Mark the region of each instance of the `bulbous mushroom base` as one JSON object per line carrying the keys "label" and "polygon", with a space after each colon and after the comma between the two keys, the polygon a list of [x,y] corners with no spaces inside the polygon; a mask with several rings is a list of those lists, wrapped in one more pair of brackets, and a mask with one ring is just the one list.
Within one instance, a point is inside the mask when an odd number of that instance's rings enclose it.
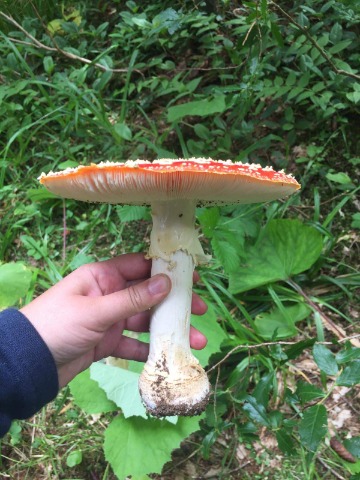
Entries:
{"label": "bulbous mushroom base", "polygon": [[187,372],[183,370],[178,376],[170,375],[165,372],[153,372],[145,366],[139,380],[139,388],[142,399],[148,413],[156,417],[175,416],[193,416],[198,415],[204,411],[208,403],[210,394],[210,385],[206,373],[200,365],[195,364],[190,366],[186,367]]}

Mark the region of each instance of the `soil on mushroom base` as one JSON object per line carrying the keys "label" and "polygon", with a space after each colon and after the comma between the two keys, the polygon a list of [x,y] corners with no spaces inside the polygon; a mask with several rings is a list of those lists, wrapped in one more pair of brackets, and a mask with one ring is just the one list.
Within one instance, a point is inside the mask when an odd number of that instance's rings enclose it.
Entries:
{"label": "soil on mushroom base", "polygon": [[[185,416],[193,416],[200,415],[205,409],[208,404],[210,394],[207,394],[196,406],[186,403],[184,403],[171,407],[172,411],[172,415]],[[169,415],[169,406],[167,401],[160,401],[157,407],[156,411],[152,411],[151,409],[147,408],[148,412],[154,416],[160,418]],[[157,385],[156,390],[160,397],[167,398],[166,387],[161,386],[161,381]]]}
{"label": "soil on mushroom base", "polygon": [[[165,354],[163,352],[161,359],[158,360],[155,365],[155,370],[159,372],[164,372],[164,375],[159,374],[153,382],[153,389],[155,394],[157,407],[154,410],[145,404],[147,411],[152,415],[159,418],[167,416],[193,416],[200,415],[206,408],[209,402],[210,392],[200,401],[195,404],[185,402],[174,405],[174,397],[178,390],[174,389],[174,385],[171,383],[171,389],[167,381],[167,377],[169,374],[169,370]],[[181,391],[181,385],[179,385],[179,391]]]}

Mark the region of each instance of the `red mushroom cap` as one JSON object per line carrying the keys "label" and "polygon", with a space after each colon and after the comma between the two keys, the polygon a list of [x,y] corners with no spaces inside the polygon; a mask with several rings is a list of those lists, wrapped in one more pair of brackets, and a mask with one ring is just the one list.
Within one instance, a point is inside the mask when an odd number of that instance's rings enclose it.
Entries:
{"label": "red mushroom cap", "polygon": [[203,205],[246,203],[255,203],[268,201],[287,196],[299,189],[300,185],[291,175],[287,175],[283,171],[277,172],[270,167],[263,168],[259,165],[228,161],[215,161],[211,159],[193,159],[179,160],[164,159],[151,162],[139,160],[122,163],[105,162],[95,165],[83,166],[54,173],[42,174],[38,180],[50,191],[63,197],[92,202],[102,202],[116,204],[150,204],[156,201],[165,201],[181,199],[193,200]]}

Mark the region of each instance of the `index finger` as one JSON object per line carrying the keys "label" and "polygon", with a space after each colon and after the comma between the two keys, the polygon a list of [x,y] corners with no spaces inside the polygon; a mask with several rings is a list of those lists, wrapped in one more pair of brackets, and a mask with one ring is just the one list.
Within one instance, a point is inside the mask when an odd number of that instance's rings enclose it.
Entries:
{"label": "index finger", "polygon": [[150,277],[151,267],[151,260],[145,258],[144,253],[128,253],[130,254],[125,254],[112,258],[108,260],[88,265],[93,269],[94,269],[92,273],[96,275],[102,275],[105,273],[115,273],[117,274],[126,281],[132,281]]}
{"label": "index finger", "polygon": [[116,292],[125,288],[129,282],[142,280],[150,276],[151,266],[151,261],[147,260],[143,253],[132,253],[123,255],[104,261],[91,263],[83,265],[68,275],[52,288],[56,290],[61,289],[62,292],[87,296],[101,296]]}

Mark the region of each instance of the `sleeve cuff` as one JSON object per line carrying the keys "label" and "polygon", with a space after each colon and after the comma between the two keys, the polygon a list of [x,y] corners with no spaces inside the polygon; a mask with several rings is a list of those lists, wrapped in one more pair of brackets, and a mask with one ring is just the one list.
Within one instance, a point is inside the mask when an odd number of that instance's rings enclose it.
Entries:
{"label": "sleeve cuff", "polygon": [[0,419],[1,427],[8,429],[11,419],[23,419],[28,418],[56,396],[59,388],[57,371],[55,362],[49,349],[37,331],[25,316],[16,309],[8,309],[0,313]]}

